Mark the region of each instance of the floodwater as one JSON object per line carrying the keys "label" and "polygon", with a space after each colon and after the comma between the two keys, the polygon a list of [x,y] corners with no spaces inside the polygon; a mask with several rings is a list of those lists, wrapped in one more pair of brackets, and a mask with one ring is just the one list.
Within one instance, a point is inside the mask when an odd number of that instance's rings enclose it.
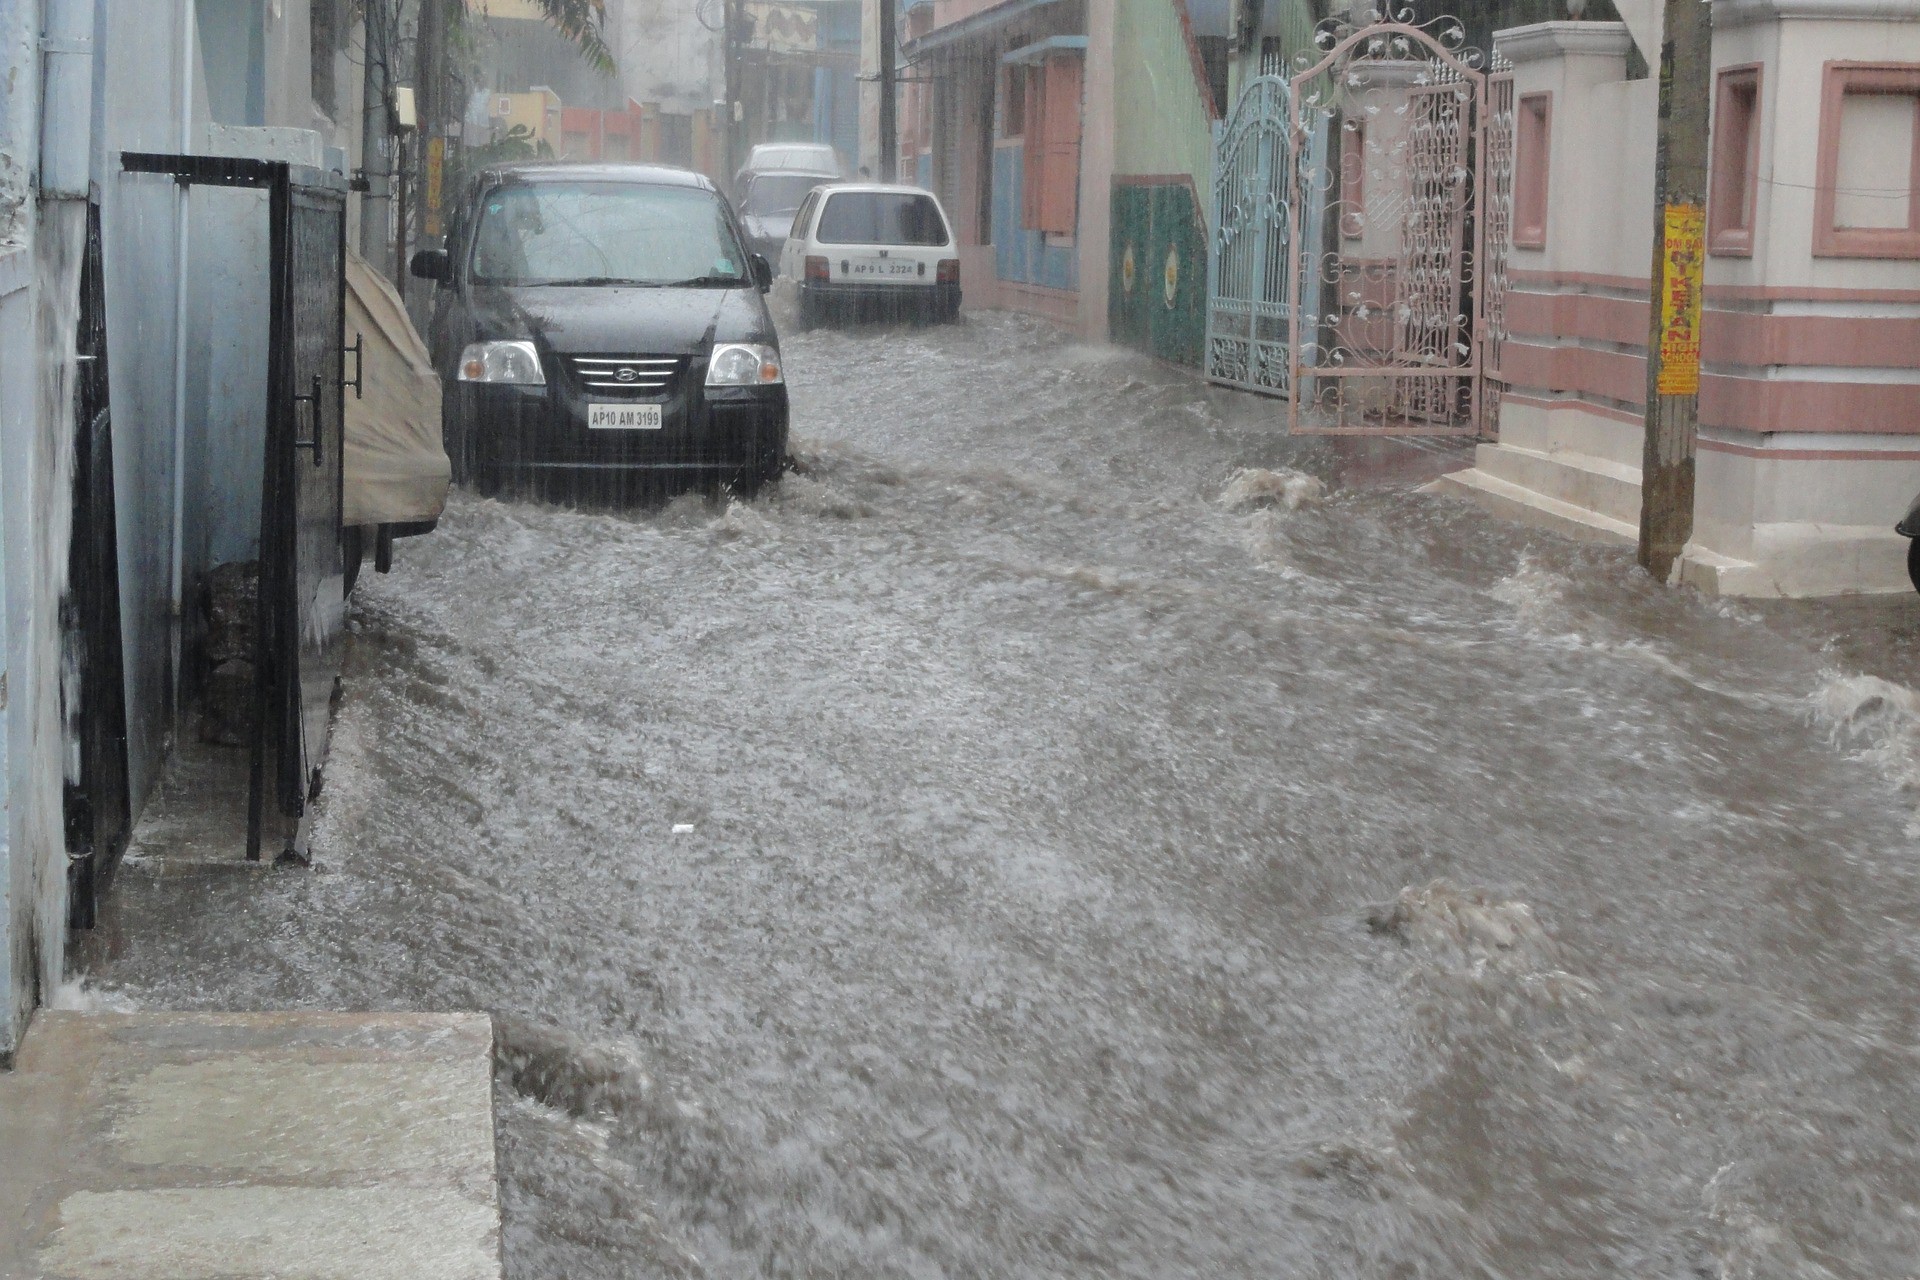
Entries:
{"label": "floodwater", "polygon": [[490,1009],[503,1039],[499,1122],[509,1276],[522,1277],[1897,1277],[1919,1256],[1920,701],[1902,685],[1920,651],[1920,600],[1758,606],[1654,587],[1620,550],[1572,545],[1414,490],[1448,452],[1287,441],[1263,404],[1008,316],[947,330],[804,334],[788,343],[800,470],[750,503],[689,498],[631,517],[457,498],[437,535],[401,545],[391,577],[365,577],[312,869],[194,878],[124,872],[90,979],[101,998],[144,1006]]}

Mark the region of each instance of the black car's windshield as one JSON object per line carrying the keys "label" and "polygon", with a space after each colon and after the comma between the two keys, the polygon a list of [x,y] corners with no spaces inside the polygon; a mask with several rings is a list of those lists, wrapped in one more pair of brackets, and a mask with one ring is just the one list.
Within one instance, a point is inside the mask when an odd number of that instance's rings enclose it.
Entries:
{"label": "black car's windshield", "polygon": [[832,182],[832,178],[809,174],[770,173],[757,175],[751,180],[741,204],[741,213],[752,216],[792,215],[810,190],[819,185]]}
{"label": "black car's windshield", "polygon": [[948,243],[948,232],[938,206],[930,196],[915,193],[857,192],[834,193],[829,199],[818,223],[817,237],[822,243],[940,246]]}
{"label": "black car's windshield", "polygon": [[749,267],[716,194],[699,188],[628,183],[539,181],[506,183],[491,190],[482,203],[474,240],[471,273],[475,282],[502,285],[696,285],[727,288],[749,282]]}

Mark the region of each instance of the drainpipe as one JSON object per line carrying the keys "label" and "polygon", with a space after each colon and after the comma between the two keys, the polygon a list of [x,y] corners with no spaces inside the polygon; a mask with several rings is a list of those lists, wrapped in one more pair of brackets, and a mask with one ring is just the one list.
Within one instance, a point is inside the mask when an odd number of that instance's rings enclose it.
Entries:
{"label": "drainpipe", "polygon": [[46,0],[41,45],[44,58],[40,147],[40,196],[44,199],[87,200],[91,173],[91,142],[94,38],[94,0]]}
{"label": "drainpipe", "polygon": [[392,51],[386,38],[391,28],[386,0],[368,0],[363,10],[363,123],[361,169],[370,187],[361,200],[360,252],[381,275],[393,275],[390,198],[393,167],[391,160],[393,141],[388,109]]}
{"label": "drainpipe", "polygon": [[[27,875],[17,874],[17,867],[29,866],[31,843],[18,798],[31,793],[30,780],[14,777],[31,753],[9,748],[33,741],[22,674],[32,664],[24,624],[32,597],[29,545],[33,525],[18,440],[36,394],[32,388],[31,325],[11,316],[0,348],[0,452],[6,484],[0,486],[0,675],[15,692],[0,710],[0,1071],[11,1058],[30,1005],[35,968],[30,948],[34,932],[29,896],[19,894]],[[34,222],[31,205],[37,160],[38,18],[31,0],[0,0],[0,235],[28,244]],[[20,288],[16,259],[2,288]]]}
{"label": "drainpipe", "polygon": [[84,253],[93,139],[94,0],[44,0],[40,24],[41,100],[34,299],[39,442],[29,448],[26,473],[9,477],[11,489],[27,503],[35,528],[28,545],[33,564],[27,602],[29,631],[24,669],[10,672],[11,697],[22,699],[34,749],[25,763],[28,784],[10,797],[25,817],[21,852],[29,858],[34,924],[28,939],[42,999],[64,978],[68,902],[61,780],[65,759],[53,744],[62,742],[59,605],[67,585],[70,540],[73,387],[80,262]]}
{"label": "drainpipe", "polygon": [[[169,701],[176,726],[181,717],[185,682],[181,678],[184,632],[184,513],[186,493],[187,331],[189,321],[190,185],[176,185],[176,272],[174,307],[173,386],[172,517],[170,554]],[[183,0],[178,0],[180,29],[178,50],[178,152],[184,155],[194,153],[193,108],[193,69],[195,10]]]}

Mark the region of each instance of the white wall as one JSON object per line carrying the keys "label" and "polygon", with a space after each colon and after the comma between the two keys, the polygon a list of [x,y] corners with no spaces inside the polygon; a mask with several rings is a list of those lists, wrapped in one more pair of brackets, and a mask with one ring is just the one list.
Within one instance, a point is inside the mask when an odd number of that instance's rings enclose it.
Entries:
{"label": "white wall", "polygon": [[1613,53],[1579,53],[1521,61],[1516,49],[1515,98],[1544,91],[1552,95],[1547,233],[1544,249],[1512,248],[1510,270],[1647,277],[1652,253],[1652,201],[1658,83],[1653,78],[1627,81],[1624,43]]}
{"label": "white wall", "polygon": [[1737,26],[1718,19],[1713,44],[1715,68],[1763,61],[1755,250],[1752,260],[1710,259],[1709,283],[1767,284],[1772,286],[1875,290],[1920,288],[1920,262],[1910,260],[1815,258],[1811,247],[1824,63],[1831,60],[1920,62],[1920,21],[1810,21],[1794,19]]}
{"label": "white wall", "polygon": [[721,37],[699,21],[703,12],[715,22],[724,10],[723,0],[709,0],[704,6],[695,0],[663,5],[648,0],[609,0],[607,30],[624,92],[632,101],[661,104],[669,113],[688,113],[710,109],[714,101],[724,96],[724,81],[714,78]]}

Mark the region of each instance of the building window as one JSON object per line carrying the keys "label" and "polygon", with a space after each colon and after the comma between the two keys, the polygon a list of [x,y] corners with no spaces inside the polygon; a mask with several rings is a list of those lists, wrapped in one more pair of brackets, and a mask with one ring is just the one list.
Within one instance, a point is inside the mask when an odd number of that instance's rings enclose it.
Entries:
{"label": "building window", "polygon": [[1831,62],[1826,64],[1815,197],[1814,253],[1821,257],[1920,258],[1920,167],[1915,154],[1920,145],[1920,64]]}
{"label": "building window", "polygon": [[1756,64],[1726,69],[1719,73],[1714,107],[1710,187],[1708,209],[1711,253],[1730,256],[1749,256],[1753,253],[1759,146],[1758,112],[1760,67]]}
{"label": "building window", "polygon": [[1522,95],[1517,104],[1516,121],[1512,244],[1520,248],[1542,249],[1546,246],[1550,165],[1551,93]]}
{"label": "building window", "polygon": [[1347,238],[1360,238],[1365,232],[1365,218],[1366,124],[1364,118],[1347,119],[1341,132],[1342,144],[1340,176],[1339,219],[1341,234]]}

